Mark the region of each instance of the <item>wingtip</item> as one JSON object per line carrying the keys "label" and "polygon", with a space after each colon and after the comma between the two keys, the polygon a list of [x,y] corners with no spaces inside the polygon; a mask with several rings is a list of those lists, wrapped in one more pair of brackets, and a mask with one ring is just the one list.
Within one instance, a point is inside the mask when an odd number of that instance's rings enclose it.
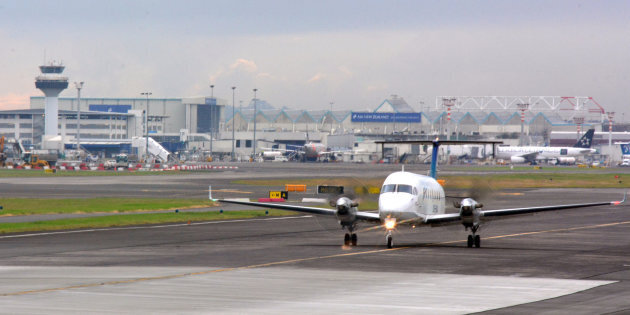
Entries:
{"label": "wingtip", "polygon": [[627,190],[624,194],[624,196],[622,200],[620,201],[615,201],[611,202],[611,204],[616,206],[625,203],[627,199],[628,192]]}

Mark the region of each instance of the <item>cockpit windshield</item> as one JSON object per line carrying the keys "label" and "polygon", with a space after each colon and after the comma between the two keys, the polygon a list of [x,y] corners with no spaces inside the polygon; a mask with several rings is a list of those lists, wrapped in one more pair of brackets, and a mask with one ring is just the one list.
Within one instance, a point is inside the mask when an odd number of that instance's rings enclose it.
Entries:
{"label": "cockpit windshield", "polygon": [[412,186],[408,185],[398,185],[396,191],[402,193],[407,193],[412,194]]}
{"label": "cockpit windshield", "polygon": [[394,192],[407,193],[412,194],[413,189],[411,185],[395,184],[387,184],[382,187],[381,192],[382,193]]}
{"label": "cockpit windshield", "polygon": [[386,184],[388,185],[384,185],[381,190],[381,193],[395,192],[396,188],[396,185],[394,184]]}

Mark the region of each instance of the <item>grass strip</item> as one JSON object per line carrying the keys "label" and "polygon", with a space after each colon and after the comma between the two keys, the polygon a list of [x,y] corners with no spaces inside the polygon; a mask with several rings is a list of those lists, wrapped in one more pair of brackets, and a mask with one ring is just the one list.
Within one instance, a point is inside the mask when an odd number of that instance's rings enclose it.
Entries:
{"label": "grass strip", "polygon": [[466,189],[482,184],[494,189],[544,188],[630,188],[630,175],[626,175],[610,173],[603,174],[593,173],[515,173],[513,174],[500,174],[469,176],[447,176],[441,177],[446,180],[445,188]]}
{"label": "grass strip", "polygon": [[268,214],[265,213],[266,210],[254,210],[250,211],[226,211],[222,213],[218,211],[198,212],[181,212],[137,214],[115,215],[111,215],[92,217],[30,222],[12,223],[0,223],[0,234],[28,232],[43,231],[70,230],[76,229],[118,227],[154,224],[209,221],[253,218],[275,216],[284,216],[295,215],[296,213],[288,211],[274,210],[268,210]]}
{"label": "grass strip", "polygon": [[75,177],[98,176],[162,176],[208,172],[201,170],[196,171],[192,170],[182,171],[177,170],[159,171],[101,171],[83,170],[79,171],[69,170],[61,171],[59,170],[54,173],[47,173],[43,170],[39,170],[33,169],[29,170],[23,169],[0,169],[0,178],[23,177]]}
{"label": "grass strip", "polygon": [[0,204],[3,208],[0,215],[23,215],[46,214],[94,213],[107,212],[117,213],[122,212],[145,211],[164,210],[208,207],[214,205],[208,199],[167,199],[145,198],[96,198],[74,199],[48,199],[26,198],[0,198]]}
{"label": "grass strip", "polygon": [[[493,189],[543,188],[630,188],[630,175],[618,173],[598,173],[592,172],[574,173],[557,172],[553,173],[523,173],[459,175],[447,175],[437,177],[446,181],[445,189],[466,189],[474,186],[481,182]],[[243,180],[234,181],[235,184],[260,186],[283,186],[287,184],[306,184],[310,189],[320,185],[338,185],[351,187],[356,186],[358,182],[364,186],[380,188],[385,178],[365,178],[355,179],[339,178],[325,179],[321,178],[287,179]]]}

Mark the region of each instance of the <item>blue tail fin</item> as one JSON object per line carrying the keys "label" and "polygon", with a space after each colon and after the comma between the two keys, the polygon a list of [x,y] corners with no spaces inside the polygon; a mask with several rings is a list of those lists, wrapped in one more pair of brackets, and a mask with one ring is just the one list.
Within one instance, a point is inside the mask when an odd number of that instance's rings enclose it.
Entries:
{"label": "blue tail fin", "polygon": [[584,148],[591,148],[593,135],[594,135],[594,129],[589,129],[578,141],[573,147]]}
{"label": "blue tail fin", "polygon": [[432,153],[431,160],[431,170],[430,175],[432,178],[437,179],[437,173],[436,175],[438,159],[437,161],[439,147],[439,143],[440,145],[438,138],[433,141]]}

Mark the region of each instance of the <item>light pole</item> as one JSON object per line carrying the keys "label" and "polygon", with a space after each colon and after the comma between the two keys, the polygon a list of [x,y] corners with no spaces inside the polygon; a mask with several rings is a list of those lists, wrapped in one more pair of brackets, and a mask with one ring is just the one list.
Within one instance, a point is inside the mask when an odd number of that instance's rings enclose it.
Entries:
{"label": "light pole", "polygon": [[257,106],[257,97],[256,99],[257,90],[259,89],[255,88],[253,89],[254,95],[254,123],[253,142],[252,146],[253,148],[253,158],[255,162],[256,156],[256,126]]}
{"label": "light pole", "polygon": [[213,96],[213,93],[214,85],[210,85],[211,91],[211,97],[214,101],[214,105],[210,105],[211,111],[210,109],[211,115],[210,138],[210,157],[212,161],[213,155],[213,138],[216,132],[214,122],[215,113],[216,101]]}
{"label": "light pole", "polygon": [[330,102],[330,133],[332,136],[333,126],[333,112],[332,114],[333,106],[334,102]]}
{"label": "light pole", "polygon": [[446,138],[448,141],[449,137],[449,133],[448,135],[450,125],[451,117],[451,108],[455,105],[454,103],[456,100],[456,98],[442,98],[443,106],[447,108],[447,114],[446,133]]}
{"label": "light pole", "polygon": [[[612,156],[612,132],[613,120],[615,113],[616,112],[607,112],[608,119],[609,125],[608,127],[609,131],[609,153],[611,158]],[[610,157],[608,161],[612,162],[611,159]]]}
{"label": "light pole", "polygon": [[525,112],[528,108],[530,104],[528,103],[518,103],[517,106],[521,112],[521,129],[519,145],[522,146],[524,145],[524,128],[525,116]]}
{"label": "light pole", "polygon": [[148,123],[149,119],[148,120],[149,114],[149,96],[153,94],[150,92],[142,92],[141,95],[145,95],[146,97],[146,109],[145,120],[146,118],[145,125],[145,133],[146,137],[145,148],[145,163],[149,162],[148,161],[149,153],[148,146],[149,140],[148,142],[149,136],[149,127]]}
{"label": "light pole", "polygon": [[235,98],[235,91],[236,87],[234,85],[232,88],[233,93],[232,108],[232,146],[231,161],[234,161],[235,159],[235,106],[234,102]]}
{"label": "light pole", "polygon": [[77,90],[77,142],[77,151],[80,157],[80,119],[81,111],[80,107],[81,93],[81,89],[83,88],[84,82],[82,81],[80,82],[74,82],[75,86]]}

